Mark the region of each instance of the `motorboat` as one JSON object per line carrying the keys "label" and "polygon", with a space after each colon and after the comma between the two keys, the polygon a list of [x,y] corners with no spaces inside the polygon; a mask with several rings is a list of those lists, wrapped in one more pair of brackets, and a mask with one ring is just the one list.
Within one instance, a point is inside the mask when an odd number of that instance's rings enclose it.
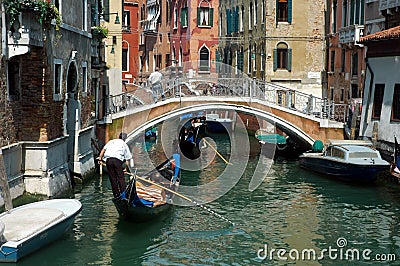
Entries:
{"label": "motorboat", "polygon": [[318,173],[336,178],[342,180],[354,182],[362,182],[369,183],[375,181],[379,173],[389,170],[389,163],[381,158],[380,152],[373,148],[371,141],[353,140],[329,140],[323,152],[307,152],[300,155],[299,159],[300,166]]}

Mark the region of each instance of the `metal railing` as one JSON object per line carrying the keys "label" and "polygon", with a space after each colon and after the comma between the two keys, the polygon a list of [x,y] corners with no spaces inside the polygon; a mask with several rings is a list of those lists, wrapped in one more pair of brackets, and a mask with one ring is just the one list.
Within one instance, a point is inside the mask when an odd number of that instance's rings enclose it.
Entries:
{"label": "metal railing", "polygon": [[[336,104],[322,98],[296,90],[284,87],[276,84],[255,79],[243,78],[221,78],[205,77],[197,78],[177,77],[179,78],[163,79],[163,88],[165,99],[180,97],[239,97],[245,102],[250,102],[256,99],[266,103],[319,118],[325,118],[341,122],[347,122],[348,107],[344,104]],[[107,114],[112,114],[140,106],[154,104],[152,91],[150,86],[137,87],[137,89],[109,97]],[[161,99],[161,95],[157,95],[158,99]]]}

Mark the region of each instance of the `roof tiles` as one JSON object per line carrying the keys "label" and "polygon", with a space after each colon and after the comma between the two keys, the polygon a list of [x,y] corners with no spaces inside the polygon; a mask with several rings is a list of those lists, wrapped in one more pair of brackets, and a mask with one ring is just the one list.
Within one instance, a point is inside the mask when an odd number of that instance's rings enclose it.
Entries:
{"label": "roof tiles", "polygon": [[398,26],[385,30],[361,37],[359,41],[360,43],[372,41],[387,40],[396,39],[400,39],[400,26]]}

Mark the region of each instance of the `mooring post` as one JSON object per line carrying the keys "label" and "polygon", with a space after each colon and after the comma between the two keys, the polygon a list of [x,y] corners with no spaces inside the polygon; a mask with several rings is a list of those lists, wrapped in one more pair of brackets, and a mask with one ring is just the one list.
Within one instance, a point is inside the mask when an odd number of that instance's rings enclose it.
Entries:
{"label": "mooring post", "polygon": [[12,209],[13,207],[10,192],[7,175],[5,169],[4,160],[2,152],[2,150],[0,147],[0,185],[3,193],[3,197],[5,205],[5,208],[7,211]]}

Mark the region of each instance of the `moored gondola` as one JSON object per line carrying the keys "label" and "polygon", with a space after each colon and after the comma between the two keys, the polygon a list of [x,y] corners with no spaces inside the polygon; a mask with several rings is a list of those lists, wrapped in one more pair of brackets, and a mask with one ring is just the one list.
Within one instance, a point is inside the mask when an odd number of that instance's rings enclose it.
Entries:
{"label": "moored gondola", "polygon": [[131,177],[126,189],[126,200],[119,197],[113,199],[113,202],[121,216],[130,221],[137,222],[144,222],[155,218],[169,210],[173,204],[174,194],[170,192],[177,191],[180,180],[180,155],[175,152],[172,157],[141,177],[131,173],[129,174]]}

